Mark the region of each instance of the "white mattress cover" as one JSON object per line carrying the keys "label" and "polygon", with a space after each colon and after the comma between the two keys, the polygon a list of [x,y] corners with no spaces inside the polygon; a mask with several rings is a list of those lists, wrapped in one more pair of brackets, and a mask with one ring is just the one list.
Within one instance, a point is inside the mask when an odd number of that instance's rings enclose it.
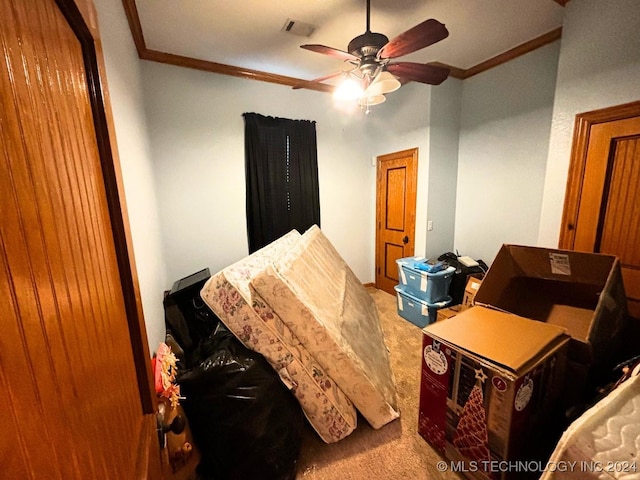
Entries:
{"label": "white mattress cover", "polygon": [[[540,478],[545,480],[560,479],[640,480],[640,376],[636,370],[635,375],[625,381],[571,424],[560,440],[549,461],[552,467]],[[561,471],[556,465],[567,471]]]}
{"label": "white mattress cover", "polygon": [[254,292],[249,289],[249,281],[274,258],[291,248],[300,239],[300,234],[294,230],[249,256],[218,272],[209,279],[201,291],[201,297],[233,334],[248,348],[262,354],[274,368],[282,380],[292,391],[298,400],[306,417],[324,442],[333,443],[349,435],[357,427],[357,414],[353,404],[268,305]]}
{"label": "white mattress cover", "polygon": [[317,361],[353,402],[362,415],[374,428],[378,428],[399,417],[395,384],[389,361],[388,353],[374,301],[356,276],[317,226],[312,226],[295,245],[252,279],[251,285],[276,312]]}

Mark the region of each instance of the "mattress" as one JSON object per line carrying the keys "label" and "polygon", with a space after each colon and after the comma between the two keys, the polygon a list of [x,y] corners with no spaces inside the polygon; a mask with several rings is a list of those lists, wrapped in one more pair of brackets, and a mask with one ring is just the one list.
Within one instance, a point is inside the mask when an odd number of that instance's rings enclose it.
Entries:
{"label": "mattress", "polygon": [[570,479],[629,480],[640,480],[640,460],[637,455],[640,450],[640,376],[637,367],[630,377],[570,425],[563,435],[551,457],[549,465],[564,467],[550,469],[540,478],[546,480]]}
{"label": "mattress", "polygon": [[251,286],[279,316],[331,378],[333,378],[372,427],[378,428],[399,417],[395,384],[389,361],[388,353],[374,301],[361,283],[318,227],[314,225],[285,253],[277,258],[251,280]]}
{"label": "mattress", "polygon": [[285,385],[289,387],[298,400],[305,415],[322,440],[328,443],[336,442],[350,434],[357,427],[357,415],[354,405],[269,306],[249,286],[251,279],[265,268],[272,260],[290,249],[301,237],[297,231],[293,230],[281,238],[217,273],[208,280],[201,291],[201,297],[227,327],[246,347],[263,355],[276,371]]}

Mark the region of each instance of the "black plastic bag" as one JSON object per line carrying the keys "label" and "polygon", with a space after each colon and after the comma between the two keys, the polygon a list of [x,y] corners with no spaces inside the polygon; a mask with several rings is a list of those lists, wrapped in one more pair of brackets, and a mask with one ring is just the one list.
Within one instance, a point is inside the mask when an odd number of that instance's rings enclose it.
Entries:
{"label": "black plastic bag", "polygon": [[220,323],[211,336],[200,343],[193,354],[192,363],[193,367],[178,378],[182,393],[186,398],[181,403],[189,421],[195,442],[201,452],[201,460],[197,472],[204,479],[227,480],[246,479],[283,480],[294,479],[299,455],[304,422],[301,408],[292,394],[283,384],[273,369],[261,355],[246,348]]}
{"label": "black plastic bag", "polygon": [[470,275],[478,275],[483,276],[488,270],[487,264],[481,259],[477,260],[478,266],[468,267],[458,261],[458,255],[450,251],[439,256],[438,260],[446,262],[450,266],[456,267],[456,270],[451,281],[448,294],[452,299],[450,306],[457,305],[462,303],[467,282]]}

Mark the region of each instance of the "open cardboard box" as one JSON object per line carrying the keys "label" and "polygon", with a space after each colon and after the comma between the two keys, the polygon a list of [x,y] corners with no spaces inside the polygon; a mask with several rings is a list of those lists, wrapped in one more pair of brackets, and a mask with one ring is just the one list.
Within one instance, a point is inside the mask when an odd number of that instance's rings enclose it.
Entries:
{"label": "open cardboard box", "polygon": [[615,356],[621,344],[627,320],[627,305],[618,257],[608,255],[512,245],[503,245],[477,291],[473,304],[515,314],[527,318],[563,327],[572,338],[569,348],[569,358],[573,361],[587,366],[606,365],[617,360]]}
{"label": "open cardboard box", "polygon": [[472,274],[468,276],[467,283],[465,287],[463,298],[461,305],[461,310],[464,310],[473,306],[474,302],[475,296],[481,284],[483,275],[477,274]]}
{"label": "open cardboard box", "polygon": [[[462,460],[472,468],[464,473],[475,478],[506,478],[506,472],[479,470],[478,465],[495,465],[486,460],[533,460],[532,441],[554,427],[547,421],[552,418],[562,421],[561,410],[582,400],[588,376],[596,369],[608,368],[615,362],[628,322],[626,300],[619,261],[615,256],[512,245],[503,245],[477,290],[472,307],[443,322],[437,322],[424,329],[419,425],[419,433],[451,461]],[[485,444],[471,448],[459,439],[459,431],[470,426],[477,429],[473,442],[480,438]],[[475,421],[464,420],[466,406],[475,397]]]}
{"label": "open cardboard box", "polygon": [[[464,466],[460,471],[473,478],[486,479],[504,479],[509,473],[499,468],[506,461],[523,460],[532,461],[544,458],[543,452],[551,447],[543,443],[550,431],[562,389],[569,337],[562,328],[483,307],[472,307],[445,321],[435,323],[424,328],[418,433],[438,451],[453,462],[461,462]],[[534,439],[541,441],[535,445]]]}

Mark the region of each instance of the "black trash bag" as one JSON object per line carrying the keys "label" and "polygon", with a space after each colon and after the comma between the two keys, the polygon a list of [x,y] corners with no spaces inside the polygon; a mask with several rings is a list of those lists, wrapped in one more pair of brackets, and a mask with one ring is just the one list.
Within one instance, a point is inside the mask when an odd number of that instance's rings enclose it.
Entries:
{"label": "black trash bag", "polygon": [[304,421],[301,409],[297,401],[281,381],[273,369],[261,355],[245,347],[220,323],[211,336],[200,343],[193,355],[193,367],[177,378],[182,393],[186,398],[181,403],[188,419],[195,442],[201,453],[201,459],[197,471],[201,478],[208,480],[244,480],[248,479],[267,480],[286,480],[295,478],[297,461],[299,457]]}
{"label": "black trash bag", "polygon": [[483,276],[488,270],[488,266],[483,260],[479,259],[477,260],[478,266],[468,267],[458,261],[458,255],[449,251],[439,256],[437,260],[444,261],[449,265],[456,268],[450,284],[448,293],[452,300],[449,305],[451,306],[460,304],[462,303],[467,282],[470,275],[474,275]]}

